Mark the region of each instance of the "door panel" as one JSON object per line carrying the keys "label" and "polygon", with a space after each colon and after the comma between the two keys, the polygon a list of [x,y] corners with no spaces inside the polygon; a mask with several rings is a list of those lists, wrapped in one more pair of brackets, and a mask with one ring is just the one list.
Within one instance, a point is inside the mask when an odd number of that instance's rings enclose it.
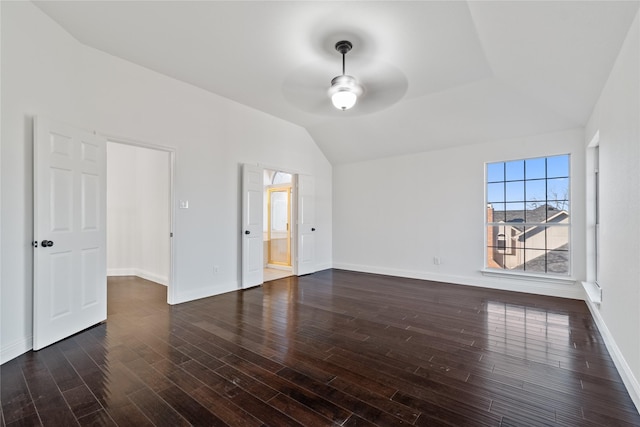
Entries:
{"label": "door panel", "polygon": [[263,283],[263,189],[263,169],[256,166],[245,164],[243,167],[243,194],[242,217],[242,288],[246,288],[259,285]]}
{"label": "door panel", "polygon": [[99,199],[100,181],[99,183],[100,177],[96,175],[83,173],[81,177],[81,227],[82,231],[93,231],[97,230],[99,226],[98,222],[100,217],[99,211],[100,207]]}
{"label": "door panel", "polygon": [[312,176],[302,175],[298,175],[298,267],[297,274],[302,275],[316,272],[315,249],[316,244],[315,211],[315,184]]}
{"label": "door panel", "polygon": [[83,249],[81,256],[82,286],[82,293],[81,306],[84,309],[90,306],[98,304],[99,300],[96,287],[90,285],[99,280],[100,272],[100,250],[96,246],[96,248]]}
{"label": "door panel", "polygon": [[106,140],[99,136],[39,117],[34,122],[34,319],[34,351],[89,327],[106,319]]}
{"label": "door panel", "polygon": [[50,202],[51,227],[50,232],[70,232],[72,227],[71,221],[72,217],[73,175],[70,169],[51,168],[50,173],[51,196],[55,195]]}
{"label": "door panel", "polygon": [[50,319],[54,320],[71,314],[73,304],[71,300],[71,294],[69,286],[67,284],[73,280],[72,267],[72,254],[68,251],[52,254],[50,257],[50,268],[51,306]]}

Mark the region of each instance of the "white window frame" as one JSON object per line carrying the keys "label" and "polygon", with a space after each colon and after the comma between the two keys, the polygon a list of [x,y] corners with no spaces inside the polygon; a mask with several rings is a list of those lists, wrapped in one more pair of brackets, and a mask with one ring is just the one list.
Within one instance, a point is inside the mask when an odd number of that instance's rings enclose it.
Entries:
{"label": "white window frame", "polygon": [[[544,280],[555,281],[559,283],[576,283],[571,278],[572,274],[573,262],[571,208],[571,183],[572,179],[571,168],[571,153],[560,153],[545,156],[515,159],[485,163],[485,175],[484,184],[485,194],[484,201],[485,211],[484,232],[485,236],[484,243],[484,256],[485,260],[482,272],[487,275],[509,275],[522,276],[528,278],[536,278]],[[566,273],[561,273],[549,271],[544,272],[528,270],[515,270],[504,268],[496,268],[489,265],[490,257],[489,236],[488,234],[491,227],[513,225],[511,223],[496,221],[495,216],[492,222],[488,222],[488,209],[490,205],[488,190],[489,179],[488,172],[489,165],[500,163],[504,163],[551,158],[566,155],[568,158],[568,173],[566,177],[568,181],[566,201],[568,204],[568,222],[564,224],[553,223],[549,224],[542,223],[544,226],[553,227],[564,227],[568,228],[568,244],[567,259],[568,265]],[[515,255],[517,249],[509,247],[509,243],[513,240],[514,236],[507,236],[505,231],[505,242],[506,246],[504,250],[497,249],[496,252],[505,255]],[[516,224],[526,230],[541,225],[541,223],[522,222]],[[498,249],[497,234],[493,246]],[[532,178],[528,180],[525,175],[523,182],[533,180]],[[505,175],[504,183],[510,182]],[[555,177],[545,177],[544,180],[546,181]],[[545,199],[544,203],[547,204],[549,200]],[[522,204],[526,207],[524,200]],[[545,249],[548,251],[554,250],[552,249]],[[546,264],[544,269],[547,270]]]}
{"label": "white window frame", "polygon": [[586,260],[587,274],[586,281],[582,283],[585,290],[590,301],[595,304],[601,304],[603,296],[603,284],[601,280],[600,258],[601,254],[600,245],[600,188],[599,183],[601,175],[600,148],[600,138],[599,131],[596,131],[587,145],[586,154],[586,174],[585,178],[586,188],[586,253]]}

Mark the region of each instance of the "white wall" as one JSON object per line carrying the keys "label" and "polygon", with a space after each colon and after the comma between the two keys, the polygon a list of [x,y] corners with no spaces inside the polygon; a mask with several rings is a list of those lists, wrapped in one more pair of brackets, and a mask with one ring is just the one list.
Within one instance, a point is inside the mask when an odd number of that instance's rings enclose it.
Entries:
{"label": "white wall", "polygon": [[167,286],[169,280],[170,252],[170,209],[169,205],[170,185],[170,161],[169,152],[110,142],[107,145],[107,274],[111,276],[135,275]]}
{"label": "white wall", "polygon": [[589,304],[603,334],[608,341],[610,350],[638,408],[640,408],[640,264],[640,60],[640,19],[637,15],[586,128],[587,142],[598,130],[600,137],[600,260],[599,283],[602,289],[602,301],[601,305]]}
{"label": "white wall", "polygon": [[[485,212],[484,189],[484,163],[490,162],[569,153],[571,157],[571,170],[574,178],[571,183],[573,237],[572,242],[573,278],[580,279],[584,277],[584,212],[579,207],[584,205],[584,132],[579,129],[550,134],[488,143],[358,163],[334,166],[334,232],[333,241],[334,267],[355,270],[552,295],[582,298],[582,288],[577,284],[559,284],[508,278],[485,277],[480,273],[484,266],[484,216]],[[441,258],[441,265],[434,265],[433,257]]]}
{"label": "white wall", "polygon": [[29,3],[0,2],[1,14],[1,100],[1,163],[2,247],[2,275],[0,283],[1,299],[0,363],[31,348],[32,326],[32,272],[33,258],[31,242],[33,238],[32,167],[32,115],[37,113],[51,116],[76,117],[78,122],[84,121],[84,115],[80,106],[80,97],[74,70],[78,70],[77,43],[66,33]]}
{"label": "white wall", "polygon": [[[1,2],[2,141],[2,202],[2,287],[0,361],[4,362],[31,348],[32,324],[32,146],[32,115],[44,115],[107,135],[176,148],[175,200],[189,199],[189,210],[176,210],[174,302],[179,302],[237,289],[240,271],[240,164],[244,162],[265,165],[315,176],[317,197],[316,214],[318,234],[316,252],[317,269],[330,267],[332,255],[331,183],[332,173],[331,165],[304,129],[250,108],[79,44],[30,2]],[[220,267],[217,275],[212,271],[215,264]]]}

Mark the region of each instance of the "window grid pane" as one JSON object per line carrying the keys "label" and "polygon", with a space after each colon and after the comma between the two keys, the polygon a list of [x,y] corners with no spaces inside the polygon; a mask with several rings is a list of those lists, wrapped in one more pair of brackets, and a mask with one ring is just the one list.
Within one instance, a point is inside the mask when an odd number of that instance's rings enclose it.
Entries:
{"label": "window grid pane", "polygon": [[486,250],[488,268],[547,274],[570,275],[569,155],[563,155],[546,158],[539,158],[487,164],[487,212],[486,216],[487,228]]}

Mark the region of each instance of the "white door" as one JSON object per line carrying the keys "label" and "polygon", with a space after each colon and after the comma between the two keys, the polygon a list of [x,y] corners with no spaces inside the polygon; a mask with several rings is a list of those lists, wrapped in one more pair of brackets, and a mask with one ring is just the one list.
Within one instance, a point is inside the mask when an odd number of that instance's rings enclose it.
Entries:
{"label": "white door", "polygon": [[37,350],[56,342],[106,319],[106,185],[106,140],[102,137],[39,117],[34,120],[34,238],[33,349]]}
{"label": "white door", "polygon": [[263,169],[256,166],[245,164],[243,167],[243,188],[242,217],[242,288],[247,288],[263,284],[263,198],[264,186]]}
{"label": "white door", "polygon": [[297,184],[297,195],[298,199],[297,220],[298,244],[297,249],[297,275],[309,274],[316,271],[315,254],[315,236],[316,232],[315,223],[315,191],[314,180],[312,176],[304,175],[298,175]]}

